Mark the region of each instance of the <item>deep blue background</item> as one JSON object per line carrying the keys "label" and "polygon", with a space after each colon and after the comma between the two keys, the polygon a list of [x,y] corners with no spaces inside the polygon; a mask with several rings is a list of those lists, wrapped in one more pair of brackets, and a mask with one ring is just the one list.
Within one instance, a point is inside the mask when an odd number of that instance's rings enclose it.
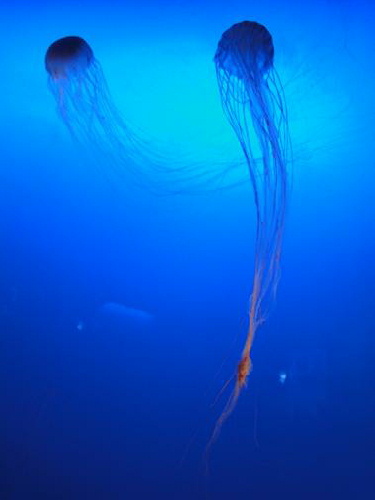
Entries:
{"label": "deep blue background", "polygon": [[[1,499],[168,499],[369,498],[374,498],[375,384],[374,141],[375,15],[372,1],[248,2],[151,1],[135,2],[15,2],[1,8],[1,114],[0,225],[1,244],[0,315]],[[236,408],[212,450],[208,473],[201,457],[227,395],[212,406],[218,392],[232,374],[242,348],[252,272],[255,223],[252,193],[244,171],[236,170],[233,180],[242,181],[237,188],[227,189],[228,179],[197,194],[189,185],[182,195],[159,196],[145,189],[115,189],[107,179],[108,164],[97,165],[73,144],[58,116],[47,86],[43,60],[46,48],[54,39],[73,34],[87,38],[103,68],[116,103],[124,116],[173,149],[185,151],[195,160],[240,157],[237,142],[221,111],[212,58],[221,33],[235,22],[246,19],[259,21],[270,29],[275,43],[275,65],[284,84],[294,153],[293,184],[285,234],[281,281],[276,304],[254,343],[254,370]],[[100,316],[99,308],[108,301],[147,312],[154,321],[141,323],[124,309]]]}

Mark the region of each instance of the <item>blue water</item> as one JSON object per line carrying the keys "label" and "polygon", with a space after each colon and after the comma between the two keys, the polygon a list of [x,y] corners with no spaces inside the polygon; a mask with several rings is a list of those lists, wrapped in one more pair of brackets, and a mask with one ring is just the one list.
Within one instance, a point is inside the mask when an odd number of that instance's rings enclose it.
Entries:
{"label": "blue water", "polygon": [[[1,25],[1,191],[0,368],[1,372],[0,415],[1,499],[221,499],[244,498],[334,499],[374,497],[375,385],[375,265],[374,142],[375,12],[372,0],[314,1],[212,2],[187,1],[101,2],[28,2],[17,0],[2,8]],[[243,346],[254,258],[255,217],[251,187],[241,170],[210,185],[210,177],[198,194],[190,184],[182,194],[159,195],[145,186],[135,188],[116,186],[108,178],[109,163],[98,164],[74,143],[58,116],[44,68],[44,52],[55,39],[68,35],[81,35],[91,44],[105,74],[115,102],[126,118],[175,151],[184,151],[195,160],[241,156],[235,136],[222,113],[212,58],[223,30],[244,18],[264,23],[273,35],[275,47],[275,65],[284,84],[294,156],[292,188],[283,247],[282,272],[276,303],[254,341],[254,368],[245,391],[211,451],[208,466],[204,462],[204,450],[229,393],[216,397],[233,374]]]}

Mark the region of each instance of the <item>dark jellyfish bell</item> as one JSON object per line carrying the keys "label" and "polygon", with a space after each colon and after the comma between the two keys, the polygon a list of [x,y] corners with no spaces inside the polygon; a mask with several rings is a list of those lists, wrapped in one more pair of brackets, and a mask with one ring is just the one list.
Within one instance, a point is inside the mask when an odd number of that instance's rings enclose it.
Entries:
{"label": "dark jellyfish bell", "polygon": [[67,77],[69,74],[83,71],[88,68],[94,59],[94,55],[92,50],[88,43],[83,38],[76,36],[69,36],[58,39],[48,47],[45,57],[45,66],[48,73],[52,78],[56,78]]}
{"label": "dark jellyfish bell", "polygon": [[251,74],[253,75],[257,73],[261,76],[265,75],[273,65],[274,51],[273,41],[271,35],[265,26],[253,21],[244,21],[234,25],[224,32],[219,42],[215,56],[215,62],[217,66],[230,74],[242,79]]}

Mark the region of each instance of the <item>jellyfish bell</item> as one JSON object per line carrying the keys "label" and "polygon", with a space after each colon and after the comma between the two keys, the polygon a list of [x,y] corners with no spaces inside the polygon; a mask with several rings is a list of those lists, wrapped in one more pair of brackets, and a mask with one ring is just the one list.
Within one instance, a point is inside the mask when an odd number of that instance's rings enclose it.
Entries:
{"label": "jellyfish bell", "polygon": [[272,66],[274,57],[274,49],[272,37],[268,30],[262,25],[256,22],[250,21],[245,21],[235,24],[224,32],[219,42],[217,50],[214,59],[217,67],[225,71],[230,75],[235,76],[239,79],[246,79],[250,76],[254,77],[258,77],[266,75]]}
{"label": "jellyfish bell", "polygon": [[48,74],[54,79],[66,78],[69,76],[78,76],[81,72],[90,67],[94,60],[94,55],[92,50],[88,43],[83,38],[76,36],[67,36],[57,40],[51,44],[47,50],[45,57],[45,66]]}

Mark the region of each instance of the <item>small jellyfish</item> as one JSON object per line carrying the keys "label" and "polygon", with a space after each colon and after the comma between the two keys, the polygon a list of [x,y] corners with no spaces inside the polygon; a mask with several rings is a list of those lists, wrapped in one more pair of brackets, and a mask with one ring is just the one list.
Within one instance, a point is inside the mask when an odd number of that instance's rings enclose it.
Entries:
{"label": "small jellyfish", "polygon": [[121,117],[111,98],[103,71],[90,46],[83,38],[76,36],[67,36],[52,43],[47,50],[45,57],[45,67],[47,71],[49,87],[56,101],[59,114],[74,139],[89,150],[96,156],[109,158],[111,165],[116,167],[118,174],[124,174],[123,163],[127,170],[131,169],[140,148],[139,139]]}
{"label": "small jellyfish", "polygon": [[271,34],[264,26],[256,22],[246,21],[234,25],[223,33],[218,45],[214,59],[219,89],[223,110],[238,139],[245,157],[252,186],[256,212],[256,232],[254,273],[249,308],[249,321],[247,337],[237,369],[235,387],[223,412],[217,421],[211,440],[211,444],[216,438],[224,422],[233,410],[252,368],[251,351],[256,331],[265,320],[270,306],[275,296],[278,283],[288,188],[287,168],[290,148],[287,115],[281,83],[273,64],[274,60],[274,48]]}
{"label": "small jellyfish", "polygon": [[104,304],[97,310],[96,315],[97,319],[106,322],[112,322],[113,324],[117,324],[123,328],[140,329],[146,329],[151,327],[155,322],[155,316],[146,311],[126,306],[125,305],[113,302],[108,302]]}

